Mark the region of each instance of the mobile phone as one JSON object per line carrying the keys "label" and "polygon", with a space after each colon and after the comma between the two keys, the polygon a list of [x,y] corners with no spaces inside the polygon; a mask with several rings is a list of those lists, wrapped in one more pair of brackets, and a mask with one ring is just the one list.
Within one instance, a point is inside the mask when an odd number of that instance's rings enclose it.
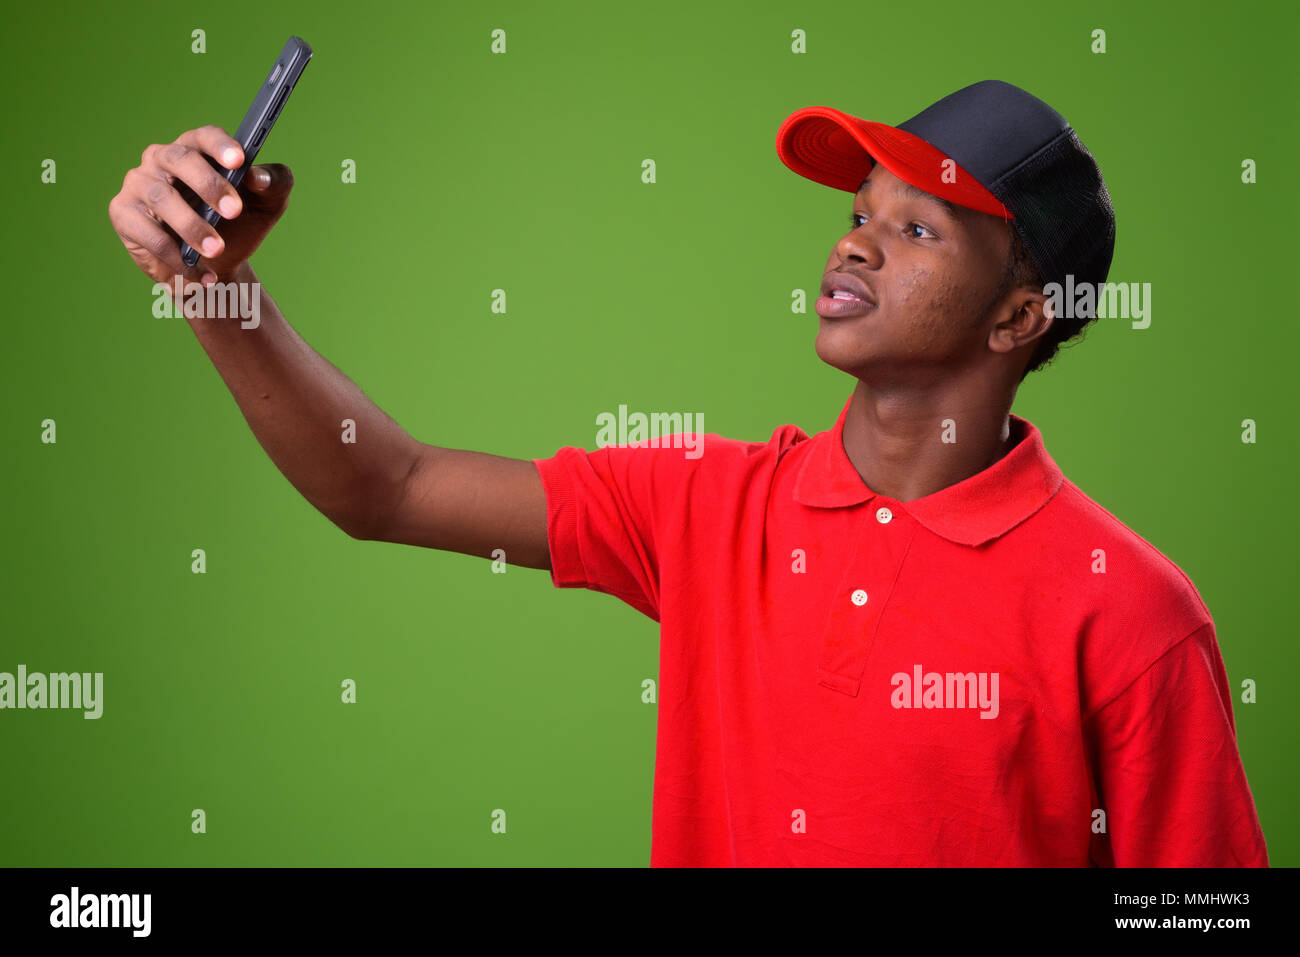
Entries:
{"label": "mobile phone", "polygon": [[[277,118],[313,52],[309,45],[299,37],[292,36],[281,51],[265,81],[260,87],[235,136],[244,152],[244,163],[235,171],[220,166],[212,157],[204,156],[234,187],[238,188]],[[221,214],[202,201],[197,210],[204,220],[215,227],[221,220]],[[182,259],[187,266],[194,266],[200,257],[199,251],[184,242],[181,247]]]}

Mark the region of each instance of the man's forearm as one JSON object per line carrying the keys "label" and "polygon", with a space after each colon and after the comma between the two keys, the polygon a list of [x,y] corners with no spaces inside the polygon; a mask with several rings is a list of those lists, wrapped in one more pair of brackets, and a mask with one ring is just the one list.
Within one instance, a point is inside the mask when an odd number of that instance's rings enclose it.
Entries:
{"label": "man's forearm", "polygon": [[251,285],[259,280],[247,262],[228,281],[248,284],[243,296],[258,295],[259,320],[255,327],[243,328],[238,318],[188,317],[192,329],[230,391],[260,444],[295,488],[334,523],[354,537],[364,537],[398,492],[412,465],[418,444],[339,370],[312,349],[287,322],[266,290]]}

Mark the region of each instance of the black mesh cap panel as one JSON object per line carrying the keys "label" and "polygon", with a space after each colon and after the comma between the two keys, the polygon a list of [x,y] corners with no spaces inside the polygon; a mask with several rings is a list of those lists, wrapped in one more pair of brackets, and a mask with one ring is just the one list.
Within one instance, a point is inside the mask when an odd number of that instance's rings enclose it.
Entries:
{"label": "black mesh cap panel", "polygon": [[1075,283],[1105,283],[1113,256],[1116,226],[1112,202],[1096,161],[1072,128],[1067,128],[1048,144],[988,186],[1014,216],[1014,226],[1047,283],[1065,283],[1066,273],[1073,274]]}

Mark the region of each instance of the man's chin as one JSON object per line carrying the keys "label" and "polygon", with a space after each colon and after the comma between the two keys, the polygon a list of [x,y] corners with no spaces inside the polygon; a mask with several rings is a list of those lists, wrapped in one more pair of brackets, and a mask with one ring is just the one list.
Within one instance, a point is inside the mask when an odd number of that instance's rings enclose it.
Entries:
{"label": "man's chin", "polygon": [[819,335],[816,345],[816,354],[822,362],[838,370],[851,375],[856,375],[858,371],[870,365],[872,357],[863,350],[861,343],[851,350],[834,343],[825,343]]}
{"label": "man's chin", "polygon": [[821,319],[815,343],[815,349],[819,358],[828,365],[842,370],[859,366],[872,360],[876,352],[868,340],[873,337],[864,334],[863,326],[859,325],[854,328],[849,324],[857,323],[861,320],[833,320]]}

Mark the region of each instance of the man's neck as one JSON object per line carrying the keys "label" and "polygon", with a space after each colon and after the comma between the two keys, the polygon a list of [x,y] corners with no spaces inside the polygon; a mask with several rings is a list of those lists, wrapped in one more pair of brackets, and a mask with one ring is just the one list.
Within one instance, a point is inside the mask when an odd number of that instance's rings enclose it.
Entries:
{"label": "man's neck", "polygon": [[917,401],[916,396],[878,395],[859,380],[843,424],[843,446],[848,458],[866,485],[874,492],[904,502],[922,498],[953,485],[994,465],[1023,437],[1012,430],[1009,415],[1012,396],[990,403],[942,397]]}

